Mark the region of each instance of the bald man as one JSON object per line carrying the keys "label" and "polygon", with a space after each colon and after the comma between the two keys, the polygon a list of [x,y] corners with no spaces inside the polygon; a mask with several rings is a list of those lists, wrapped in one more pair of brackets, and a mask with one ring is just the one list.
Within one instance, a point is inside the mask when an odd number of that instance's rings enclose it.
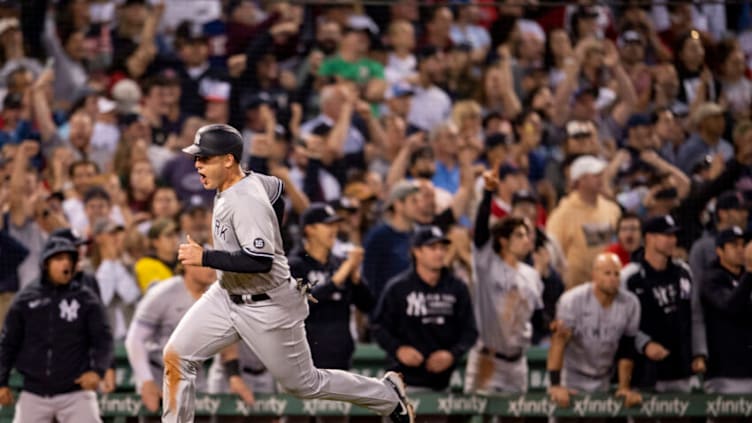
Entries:
{"label": "bald man", "polygon": [[592,281],[571,289],[563,294],[558,303],[556,320],[547,362],[550,380],[549,395],[558,405],[568,407],[570,391],[589,393],[609,391],[611,377],[617,363],[619,384],[615,396],[624,397],[627,406],[635,405],[642,401],[640,395],[630,387],[633,364],[633,357],[636,353],[634,340],[639,328],[640,304],[636,296],[630,292],[620,288],[621,261],[616,254],[603,252],[595,258],[592,271]]}

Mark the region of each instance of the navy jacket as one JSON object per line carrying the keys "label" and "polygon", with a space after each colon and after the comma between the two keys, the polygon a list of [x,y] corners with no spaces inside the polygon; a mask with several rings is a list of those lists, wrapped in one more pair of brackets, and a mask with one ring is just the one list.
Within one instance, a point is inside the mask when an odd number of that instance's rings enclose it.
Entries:
{"label": "navy jacket", "polygon": [[[442,390],[448,387],[451,375],[456,365],[477,340],[478,334],[469,292],[465,284],[445,269],[436,286],[432,287],[423,281],[412,267],[391,280],[384,291],[376,311],[375,336],[380,346],[388,353],[390,368],[402,373],[407,385]],[[419,367],[406,367],[395,358],[398,347],[407,345],[415,348],[427,359],[436,350],[448,350],[454,357],[454,364],[442,373],[430,373],[425,366],[425,360]]]}
{"label": "navy jacket", "polygon": [[56,286],[43,278],[23,289],[16,295],[8,313],[0,338],[0,386],[8,386],[10,370],[14,367],[24,376],[23,390],[42,396],[66,393],[82,389],[73,381],[86,371],[95,371],[102,377],[113,359],[113,342],[104,307],[94,292],[82,285],[79,279],[73,279],[68,285]]}
{"label": "navy jacket", "polygon": [[0,292],[16,292],[19,287],[18,268],[28,255],[29,253],[28,249],[6,231],[0,229]]}
{"label": "navy jacket", "polygon": [[326,263],[322,263],[307,254],[304,248],[298,248],[291,253],[289,260],[292,277],[303,278],[315,284],[311,291],[318,303],[309,302],[309,315],[305,321],[306,333],[314,364],[318,368],[338,369],[347,370],[351,368],[355,346],[350,329],[351,304],[363,312],[370,312],[376,303],[365,283],[355,283],[348,279],[341,287],[337,287],[331,280],[332,275],[337,271],[343,262],[343,259],[330,255]]}
{"label": "navy jacket", "polygon": [[701,286],[701,299],[704,312],[707,338],[708,356],[706,379],[719,377],[728,378],[752,378],[752,361],[749,357],[752,353],[752,273],[733,274],[716,262],[714,268],[707,272]]}

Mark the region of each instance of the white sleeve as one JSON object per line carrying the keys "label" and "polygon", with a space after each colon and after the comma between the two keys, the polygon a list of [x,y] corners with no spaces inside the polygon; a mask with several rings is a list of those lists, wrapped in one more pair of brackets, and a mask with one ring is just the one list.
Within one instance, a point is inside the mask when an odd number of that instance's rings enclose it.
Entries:
{"label": "white sleeve", "polygon": [[97,269],[95,275],[99,288],[102,301],[105,306],[108,306],[112,301],[115,293],[117,280],[116,281],[117,263],[110,260],[103,260]]}
{"label": "white sleeve", "polygon": [[120,261],[116,261],[113,266],[115,273],[115,281],[116,283],[115,290],[120,298],[127,304],[132,304],[137,301],[141,294],[140,289],[134,277],[133,276]]}
{"label": "white sleeve", "polygon": [[140,386],[145,382],[154,379],[149,362],[148,353],[146,346],[147,339],[150,339],[154,332],[153,328],[134,320],[131,324],[125,340],[125,346],[129,363],[133,370],[136,380],[138,390],[140,391]]}

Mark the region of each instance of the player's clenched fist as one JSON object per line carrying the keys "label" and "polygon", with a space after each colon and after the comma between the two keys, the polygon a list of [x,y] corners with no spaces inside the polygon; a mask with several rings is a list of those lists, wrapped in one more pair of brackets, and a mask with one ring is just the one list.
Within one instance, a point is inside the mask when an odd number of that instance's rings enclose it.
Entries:
{"label": "player's clenched fist", "polygon": [[570,403],[570,393],[573,393],[568,388],[558,385],[548,387],[548,392],[552,401],[560,407],[569,407]]}
{"label": "player's clenched fist", "polygon": [[189,242],[180,245],[178,252],[178,259],[182,265],[198,266],[202,265],[203,248],[197,243],[191,239],[190,235],[187,235],[187,241]]}

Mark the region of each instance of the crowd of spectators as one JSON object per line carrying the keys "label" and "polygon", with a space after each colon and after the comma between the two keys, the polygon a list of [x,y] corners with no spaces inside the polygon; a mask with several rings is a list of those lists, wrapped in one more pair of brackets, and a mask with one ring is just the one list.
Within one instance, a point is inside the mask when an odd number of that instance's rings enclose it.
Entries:
{"label": "crowd of spectators", "polygon": [[[624,0],[613,6],[593,2],[481,1],[438,2],[410,0],[372,5],[355,2],[306,3],[254,0],[0,0],[0,317],[19,322],[19,291],[50,281],[50,253],[72,254],[76,281],[95,292],[103,303],[113,340],[127,344],[140,391],[145,383],[148,408],[158,408],[159,344],[211,279],[211,271],[181,268],[177,262],[178,244],[187,238],[211,244],[213,193],[203,189],[191,156],[180,153],[203,124],[228,122],[244,135],[243,167],[282,179],[286,204],[282,233],[294,276],[316,281],[307,335],[318,366],[349,368],[355,342],[377,342],[414,388],[446,389],[452,369],[469,352],[465,390],[524,392],[527,388],[525,353],[531,345],[556,345],[557,358],[548,364],[558,384],[583,371],[566,350],[632,339],[634,347],[605,348],[615,358],[597,369],[622,373],[621,360],[635,361],[633,385],[668,390],[688,388],[675,382],[703,372],[712,392],[752,392],[752,367],[742,353],[752,347],[752,246],[744,250],[752,191],[752,13],[746,3]],[[556,308],[560,297],[585,284],[611,294],[596,298],[606,310],[612,301],[634,314],[636,304],[611,292],[614,270],[624,293],[638,297],[642,320],[612,330],[583,326],[570,308],[588,295],[569,293],[566,310]],[[252,401],[248,386],[273,391],[251,350],[241,345],[223,352],[216,371],[233,373],[233,365],[256,377],[224,386]],[[13,362],[21,334],[6,325],[0,343],[0,386],[5,386]],[[112,373],[98,367],[99,376],[111,381]]]}

